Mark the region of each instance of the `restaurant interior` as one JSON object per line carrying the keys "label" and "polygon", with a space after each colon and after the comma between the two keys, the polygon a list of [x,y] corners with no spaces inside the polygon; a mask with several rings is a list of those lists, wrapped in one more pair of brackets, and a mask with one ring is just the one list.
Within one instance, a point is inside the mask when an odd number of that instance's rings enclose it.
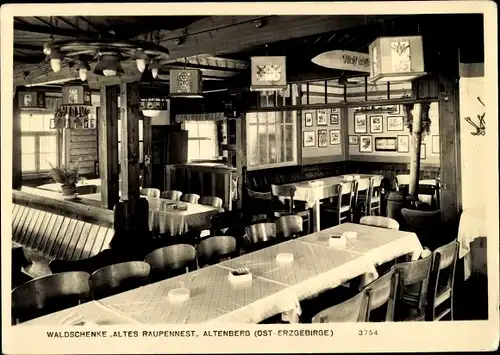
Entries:
{"label": "restaurant interior", "polygon": [[489,187],[476,179],[486,147],[483,17],[475,14],[429,15],[242,16],[39,16],[14,18],[14,57],[12,229],[12,325],[184,324],[216,322],[258,324],[361,322],[451,321],[488,319],[485,200]]}

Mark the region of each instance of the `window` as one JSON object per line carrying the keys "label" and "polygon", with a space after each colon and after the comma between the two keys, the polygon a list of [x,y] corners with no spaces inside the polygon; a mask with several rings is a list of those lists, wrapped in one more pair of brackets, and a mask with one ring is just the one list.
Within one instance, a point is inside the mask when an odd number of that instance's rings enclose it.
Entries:
{"label": "window", "polygon": [[50,127],[50,122],[53,117],[53,113],[27,112],[21,112],[21,137],[22,173],[37,173],[49,171],[51,165],[58,166],[58,153],[57,130]]}
{"label": "window", "polygon": [[216,123],[213,121],[184,121],[184,129],[188,130],[188,161],[201,160],[211,160],[218,156],[218,151],[217,132]]}
{"label": "window", "polygon": [[297,111],[283,111],[281,112],[269,112],[247,113],[246,118],[247,158],[247,167],[249,170],[297,164]]}
{"label": "window", "polygon": [[[139,129],[138,127],[139,143],[139,163],[143,163],[144,158],[143,145],[144,136],[143,138],[143,121],[141,118],[138,123]],[[120,162],[122,150],[121,152],[121,134],[122,130],[121,125],[121,121],[122,120],[118,119],[118,161]]]}

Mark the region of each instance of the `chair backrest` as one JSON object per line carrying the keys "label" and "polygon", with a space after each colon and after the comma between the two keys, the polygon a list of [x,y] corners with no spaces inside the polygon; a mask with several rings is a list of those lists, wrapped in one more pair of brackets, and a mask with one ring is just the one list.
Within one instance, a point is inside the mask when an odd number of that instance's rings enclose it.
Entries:
{"label": "chair backrest", "polygon": [[233,210],[221,212],[214,215],[210,218],[210,230],[213,236],[220,234],[222,230],[227,228],[231,232],[235,232],[237,229],[238,235],[234,237],[242,237],[244,233],[243,218],[243,211],[238,209],[233,209]]}
{"label": "chair backrest", "polygon": [[96,185],[92,185],[88,184],[90,185],[84,185],[76,186],[75,191],[76,193],[80,195],[93,194],[97,192],[97,187]]}
{"label": "chair backrest", "polygon": [[442,237],[442,229],[441,210],[431,211],[423,211],[404,208],[401,211],[404,221],[407,230],[416,233],[422,245],[432,250],[442,244],[439,238]]}
{"label": "chair backrest", "polygon": [[279,218],[275,221],[276,227],[276,234],[285,239],[296,236],[303,232],[303,220],[301,216],[295,215],[286,215]]}
{"label": "chair backrest", "polygon": [[202,196],[199,200],[199,204],[210,206],[221,209],[223,205],[223,201],[220,197],[212,196]]}
{"label": "chair backrest", "polygon": [[338,195],[337,202],[338,204],[337,209],[340,211],[341,206],[345,206],[346,205],[351,206],[352,204],[352,199],[354,195],[355,186],[355,182],[344,182],[339,184],[338,183],[335,187],[335,192],[337,197]]}
{"label": "chair backrest", "polygon": [[380,196],[381,191],[381,187],[383,178],[382,176],[372,176],[370,179],[369,198]]}
{"label": "chair backrest", "polygon": [[148,284],[150,271],[150,265],[141,261],[129,261],[110,265],[97,270],[91,275],[89,281],[92,294],[94,299],[99,299],[130,290]]}
{"label": "chair backrest", "polygon": [[312,323],[325,323],[348,322],[365,322],[366,320],[368,300],[366,290],[362,290],[358,294],[344,302],[326,309],[316,314],[312,319]]}
{"label": "chair backrest", "polygon": [[198,194],[190,193],[186,194],[184,194],[180,196],[179,200],[185,202],[197,204],[200,197]]}
{"label": "chair backrest", "polygon": [[385,317],[385,321],[394,321],[394,312],[399,275],[397,270],[393,269],[366,286],[365,288],[367,292],[368,298],[367,314],[366,319],[369,320],[371,312],[379,308],[385,304],[387,304],[387,311]]}
{"label": "chair backrest", "polygon": [[361,178],[361,179],[354,181],[354,193],[353,198],[355,203],[357,204],[360,192],[365,194],[365,197],[369,197],[367,195],[369,191],[370,185],[371,180],[368,178]]}
{"label": "chair backrest", "polygon": [[159,189],[153,188],[143,188],[142,190],[141,188],[140,194],[144,196],[151,197],[160,198],[161,193]]}
{"label": "chair backrest", "polygon": [[88,299],[90,295],[89,279],[90,275],[87,272],[76,271],[72,272],[64,272],[41,277],[22,284],[12,290],[12,316],[18,321],[24,321],[67,308],[78,305],[80,302]]}
{"label": "chair backrest", "polygon": [[399,274],[399,278],[400,286],[398,291],[399,295],[398,299],[402,299],[407,293],[417,298],[417,303],[419,314],[423,315],[427,295],[429,278],[431,269],[432,261],[433,259],[431,254],[421,259],[407,262],[395,264],[392,268],[397,270]]}
{"label": "chair backrest", "polygon": [[285,207],[288,211],[291,215],[293,213],[294,199],[295,194],[296,190],[296,187],[289,185],[277,185],[271,184],[271,192],[273,199],[275,209],[276,208]]}
{"label": "chair backrest", "polygon": [[360,224],[390,229],[399,230],[399,223],[395,220],[391,218],[387,217],[379,216],[363,216],[360,220]]}
{"label": "chair backrest", "polygon": [[199,266],[210,265],[220,262],[222,259],[235,257],[237,250],[237,241],[235,237],[229,236],[214,236],[201,240],[197,246],[197,253]]}
{"label": "chair backrest", "polygon": [[399,174],[401,175],[396,175],[395,179],[396,181],[396,189],[399,191],[402,186],[408,186],[410,182],[410,175],[408,174]]}
{"label": "chair backrest", "polygon": [[275,240],[276,236],[276,227],[275,223],[263,222],[265,223],[259,223],[253,224],[247,227],[246,228],[246,235],[249,242],[253,244],[269,242]]}
{"label": "chair backrest", "polygon": [[147,263],[151,266],[151,276],[156,280],[164,276],[171,276],[184,273],[186,272],[186,268],[190,269],[194,269],[196,257],[196,251],[195,247],[189,244],[177,244],[156,249],[146,256],[145,261]]}
{"label": "chair backrest", "polygon": [[53,274],[64,272],[75,271],[83,271],[91,274],[95,271],[103,267],[119,262],[118,257],[115,252],[109,249],[105,249],[99,253],[88,258],[79,260],[72,261],[59,259],[54,259],[49,262],[49,267]]}
{"label": "chair backrest", "polygon": [[164,198],[176,201],[179,201],[183,193],[182,191],[174,190],[166,190],[162,192],[161,197]]}

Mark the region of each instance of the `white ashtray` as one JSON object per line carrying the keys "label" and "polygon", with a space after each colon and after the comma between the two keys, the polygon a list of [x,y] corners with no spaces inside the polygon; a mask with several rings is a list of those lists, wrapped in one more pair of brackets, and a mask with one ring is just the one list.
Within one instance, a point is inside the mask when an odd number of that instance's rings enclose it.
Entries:
{"label": "white ashtray", "polygon": [[357,232],[349,231],[342,233],[342,235],[347,239],[356,239],[358,234]]}
{"label": "white ashtray", "polygon": [[292,253],[280,253],[276,255],[276,258],[277,262],[282,263],[289,263],[294,261],[294,254]]}
{"label": "white ashtray", "polygon": [[229,272],[229,274],[228,279],[229,277],[230,282],[234,283],[251,282],[252,278],[252,274],[250,272],[247,268],[242,268],[240,269],[234,270]]}
{"label": "white ashtray", "polygon": [[324,185],[324,181],[311,181],[310,180],[309,185],[313,187],[322,186]]}
{"label": "white ashtray", "polygon": [[329,246],[332,247],[341,247],[345,248],[346,246],[346,240],[345,236],[331,236],[329,239]]}
{"label": "white ashtray", "polygon": [[190,297],[190,290],[186,288],[177,288],[169,291],[168,296],[169,301],[174,302],[172,303],[178,302],[182,302],[188,300]]}

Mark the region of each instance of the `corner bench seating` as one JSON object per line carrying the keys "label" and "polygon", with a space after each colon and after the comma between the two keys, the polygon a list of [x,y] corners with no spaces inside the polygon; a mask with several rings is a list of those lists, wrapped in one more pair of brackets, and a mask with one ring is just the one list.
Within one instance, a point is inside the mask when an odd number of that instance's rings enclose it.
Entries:
{"label": "corner bench seating", "polygon": [[48,263],[52,260],[57,259],[69,261],[83,260],[93,256],[106,249],[114,234],[113,228],[95,224],[54,213],[22,205],[14,202],[13,206],[12,229],[13,234],[12,239],[14,247],[22,246],[27,256],[33,263],[23,268],[23,272],[34,278],[44,276],[52,273]]}

